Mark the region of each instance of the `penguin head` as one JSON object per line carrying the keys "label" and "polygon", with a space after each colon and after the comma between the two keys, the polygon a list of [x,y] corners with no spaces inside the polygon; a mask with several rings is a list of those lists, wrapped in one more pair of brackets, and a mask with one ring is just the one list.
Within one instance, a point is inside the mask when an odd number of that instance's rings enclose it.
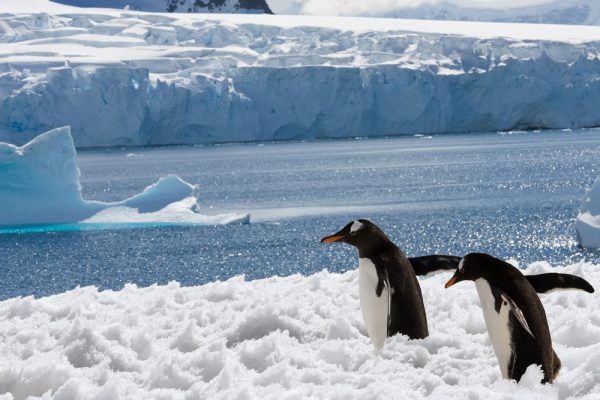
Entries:
{"label": "penguin head", "polygon": [[486,279],[487,275],[489,275],[489,266],[491,260],[487,260],[487,258],[494,260],[492,257],[485,254],[472,253],[463,257],[460,262],[455,273],[449,281],[445,284],[445,288],[448,288],[461,281],[469,280],[472,281],[482,278]]}
{"label": "penguin head", "polygon": [[364,251],[376,248],[385,241],[389,241],[382,230],[370,221],[363,219],[359,219],[349,223],[338,232],[322,239],[320,242],[328,244],[336,242],[342,242],[347,243]]}

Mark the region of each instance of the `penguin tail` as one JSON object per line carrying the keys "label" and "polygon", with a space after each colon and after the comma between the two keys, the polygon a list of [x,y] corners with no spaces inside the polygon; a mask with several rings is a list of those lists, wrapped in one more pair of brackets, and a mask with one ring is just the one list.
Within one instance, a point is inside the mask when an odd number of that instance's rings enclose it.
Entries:
{"label": "penguin tail", "polygon": [[555,290],[567,290],[572,289],[585,291],[589,293],[594,293],[594,288],[589,282],[582,278],[574,275],[558,273],[545,273],[547,274],[527,275],[525,276],[538,293],[546,293]]}
{"label": "penguin tail", "polygon": [[414,257],[409,259],[414,271],[417,276],[425,276],[432,273],[448,270],[456,270],[461,259],[461,257],[445,255],[427,255],[429,256]]}

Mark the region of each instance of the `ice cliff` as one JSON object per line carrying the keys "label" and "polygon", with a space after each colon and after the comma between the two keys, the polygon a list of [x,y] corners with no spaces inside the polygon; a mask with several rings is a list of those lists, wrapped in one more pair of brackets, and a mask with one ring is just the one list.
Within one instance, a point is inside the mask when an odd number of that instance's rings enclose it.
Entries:
{"label": "ice cliff", "polygon": [[72,138],[68,127],[56,129],[41,135],[22,147],[0,142],[0,226],[59,224],[80,222],[89,224],[94,223],[126,224],[130,226],[140,223],[198,224],[210,225],[248,221],[249,216],[233,214],[208,216],[198,213],[194,192],[196,188],[173,174],[162,178],[139,194],[122,201],[110,203],[84,200],[81,195],[81,187],[79,181],[80,172],[76,164],[76,153]]}
{"label": "ice cliff", "polygon": [[600,28],[529,25],[514,25],[428,21],[237,15],[158,14],[97,10],[84,13],[6,13],[0,15],[0,140],[23,144],[41,132],[70,124],[77,147],[207,143],[263,140],[310,139],[544,128],[580,128],[600,125]]}

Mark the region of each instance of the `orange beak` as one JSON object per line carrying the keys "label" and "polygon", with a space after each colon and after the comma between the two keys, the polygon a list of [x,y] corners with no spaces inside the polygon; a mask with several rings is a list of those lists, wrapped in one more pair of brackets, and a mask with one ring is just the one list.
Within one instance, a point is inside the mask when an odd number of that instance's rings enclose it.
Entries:
{"label": "orange beak", "polygon": [[445,288],[448,288],[452,286],[456,283],[457,279],[457,276],[455,275],[445,284]]}
{"label": "orange beak", "polygon": [[340,240],[344,238],[344,236],[338,235],[334,235],[323,238],[320,243],[324,243],[328,244],[333,243]]}

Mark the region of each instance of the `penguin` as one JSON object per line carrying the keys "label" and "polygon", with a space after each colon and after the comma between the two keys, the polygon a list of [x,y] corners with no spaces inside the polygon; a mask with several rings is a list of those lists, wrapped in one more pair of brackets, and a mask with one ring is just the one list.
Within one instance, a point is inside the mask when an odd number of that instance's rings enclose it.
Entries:
{"label": "penguin", "polygon": [[350,244],[358,249],[359,263],[359,287],[360,305],[367,332],[376,349],[380,349],[387,338],[398,333],[406,335],[413,340],[428,337],[428,329],[426,315],[422,297],[421,289],[412,266],[403,251],[391,241],[381,229],[373,223],[363,218],[349,223],[337,233],[324,238],[320,241],[327,244],[338,242]]}
{"label": "penguin", "polygon": [[[594,289],[591,284],[584,279],[574,275],[562,273],[543,273],[539,274],[525,275],[525,277],[535,289],[537,293],[543,294],[559,290],[572,290],[570,289],[581,290],[590,293],[594,293]],[[427,276],[438,272],[450,270],[456,270],[461,260],[461,257],[446,255],[426,255],[428,256],[410,257],[409,260],[417,276]]]}
{"label": "penguin", "polygon": [[517,268],[506,262],[486,254],[478,253],[471,253],[462,258],[454,275],[444,286],[448,288],[461,281],[468,280],[474,281],[479,297],[489,337],[498,361],[503,378],[519,381],[528,367],[533,364],[540,365],[544,374],[542,383],[551,383],[556,377],[561,367],[561,363],[553,348],[545,311],[534,287],[530,282]]}

